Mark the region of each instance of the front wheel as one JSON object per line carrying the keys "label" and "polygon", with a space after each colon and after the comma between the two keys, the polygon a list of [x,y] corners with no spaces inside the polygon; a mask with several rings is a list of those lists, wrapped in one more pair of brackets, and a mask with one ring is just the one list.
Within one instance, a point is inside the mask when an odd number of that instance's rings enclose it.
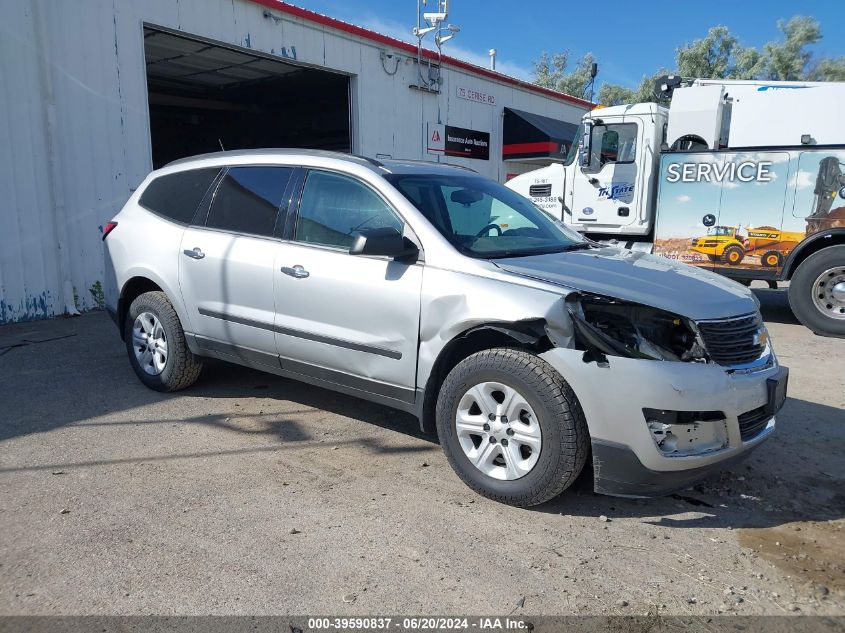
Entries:
{"label": "front wheel", "polygon": [[451,465],[461,479],[475,491],[494,500],[521,507],[537,505],[558,495],[573,483],[583,469],[589,451],[587,426],[579,403],[573,391],[554,368],[536,355],[517,349],[498,348],[475,353],[459,363],[450,373],[441,386],[437,404],[437,428],[442,447]]}
{"label": "front wheel", "polygon": [[845,244],[824,248],[809,256],[798,268],[792,277],[789,289],[789,302],[796,317],[806,326],[818,334],[836,336],[845,336]]}
{"label": "front wheel", "polygon": [[727,247],[722,254],[722,261],[730,265],[738,265],[744,260],[745,252],[742,247],[734,244]]}
{"label": "front wheel", "polygon": [[203,364],[188,348],[180,321],[171,303],[163,292],[155,291],[142,294],[135,298],[128,309],[124,326],[124,337],[130,362],[138,378],[147,386],[157,391],[170,392],[187,388],[198,379]]}

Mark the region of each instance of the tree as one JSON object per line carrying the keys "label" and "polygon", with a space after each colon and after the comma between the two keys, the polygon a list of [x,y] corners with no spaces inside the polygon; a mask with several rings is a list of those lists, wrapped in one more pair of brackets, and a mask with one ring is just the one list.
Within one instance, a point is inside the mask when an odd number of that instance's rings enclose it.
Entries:
{"label": "tree", "polygon": [[544,52],[535,63],[535,72],[536,78],[534,83],[541,86],[557,90],[566,94],[586,99],[590,97],[590,84],[592,80],[590,76],[591,67],[595,60],[592,53],[587,53],[575,62],[575,67],[571,72],[567,72],[570,59],[570,51],[565,51],[551,56]]}
{"label": "tree", "polygon": [[659,78],[670,73],[667,69],[661,69],[653,75],[644,75],[636,89],[631,89],[620,85],[607,83],[603,83],[598,93],[598,102],[606,106],[619,105],[630,103],[635,103],[656,101],[654,92],[656,83]]}
{"label": "tree", "polygon": [[725,26],[715,26],[710,29],[705,37],[676,50],[676,60],[679,75],[687,77],[726,77],[730,75],[734,66],[734,54],[738,46],[738,41]]}
{"label": "tree", "polygon": [[[657,79],[663,74],[675,74],[686,77],[737,79],[834,81],[845,81],[845,57],[833,58],[815,58],[810,47],[819,42],[822,37],[819,21],[807,16],[796,16],[786,21],[780,20],[777,25],[783,36],[782,41],[767,43],[761,51],[751,47],[744,47],[728,28],[720,25],[710,28],[705,36],[676,49],[675,71],[660,70],[652,76],[644,75],[636,89],[604,82],[598,92],[598,101],[606,106],[655,100],[654,86]],[[536,83],[583,98],[589,98],[590,66],[595,60],[589,52],[577,62],[572,72],[567,72],[570,59],[569,50],[552,56],[545,53],[535,63]]]}
{"label": "tree", "polygon": [[773,80],[788,81],[800,80],[806,77],[806,72],[812,58],[812,53],[806,50],[807,46],[817,43],[822,37],[819,23],[813,18],[804,16],[795,16],[785,23],[782,19],[778,23],[778,27],[785,36],[785,40],[780,43],[770,43],[765,45],[766,70],[765,74],[767,79]]}
{"label": "tree", "polygon": [[598,94],[598,102],[605,105],[618,105],[636,102],[635,95],[637,91],[620,85],[605,83],[601,87]]}
{"label": "tree", "polygon": [[845,57],[837,58],[825,58],[820,60],[811,67],[807,73],[807,79],[815,81],[845,81]]}

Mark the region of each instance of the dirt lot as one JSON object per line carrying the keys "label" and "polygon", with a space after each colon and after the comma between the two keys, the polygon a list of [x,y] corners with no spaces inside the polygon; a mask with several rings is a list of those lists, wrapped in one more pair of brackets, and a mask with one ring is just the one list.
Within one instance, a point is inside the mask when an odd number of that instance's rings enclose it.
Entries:
{"label": "dirt lot", "polygon": [[511,509],[476,496],[453,475],[434,438],[421,436],[413,419],[395,411],[253,371],[212,364],[195,387],[175,396],[146,390],[133,375],[113,326],[104,314],[0,327],[0,614],[486,614],[662,613],[673,614],[845,614],[845,341],[815,337],[791,318],[783,291],[758,290],[781,361],[792,369],[790,397],[778,421],[778,432],[745,463],[678,496],[652,500],[625,500],[593,495],[587,476],[559,499],[532,510]]}

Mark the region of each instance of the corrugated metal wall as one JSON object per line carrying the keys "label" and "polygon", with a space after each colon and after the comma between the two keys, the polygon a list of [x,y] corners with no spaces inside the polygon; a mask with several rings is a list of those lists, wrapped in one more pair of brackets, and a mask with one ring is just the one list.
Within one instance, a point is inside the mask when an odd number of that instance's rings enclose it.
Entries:
{"label": "corrugated metal wall", "polygon": [[[503,181],[509,168],[501,160],[501,118],[503,105],[575,122],[584,111],[575,105],[449,67],[443,69],[444,82],[440,96],[409,89],[417,80],[417,66],[404,51],[396,74],[385,72],[380,57],[382,45],[275,12],[276,19],[263,17],[264,8],[248,0],[88,0],[82,3],[47,0],[0,0],[0,207],[0,323],[32,319],[98,307],[97,285],[103,277],[100,227],[112,217],[151,168],[151,158],[142,28],[144,22],[275,55],[295,52],[297,61],[352,75],[354,151],[372,156],[383,154],[398,158],[432,159],[424,151],[426,122],[438,122],[491,132],[490,161],[449,158]],[[458,85],[496,95],[495,107],[458,98],[455,92]]]}

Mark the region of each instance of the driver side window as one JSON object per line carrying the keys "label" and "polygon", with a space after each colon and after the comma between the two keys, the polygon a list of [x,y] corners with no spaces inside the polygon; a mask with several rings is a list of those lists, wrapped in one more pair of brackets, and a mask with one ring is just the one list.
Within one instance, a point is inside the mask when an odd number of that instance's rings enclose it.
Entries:
{"label": "driver side window", "polygon": [[391,227],[401,232],[404,224],[382,198],[364,184],[350,177],[328,172],[310,171],[301,198],[294,240],[301,242],[348,249],[353,243],[352,234],[358,230]]}
{"label": "driver side window", "polygon": [[597,125],[593,129],[592,134],[593,164],[626,163],[634,162],[636,155],[637,127],[636,123],[625,123],[623,124]]}

